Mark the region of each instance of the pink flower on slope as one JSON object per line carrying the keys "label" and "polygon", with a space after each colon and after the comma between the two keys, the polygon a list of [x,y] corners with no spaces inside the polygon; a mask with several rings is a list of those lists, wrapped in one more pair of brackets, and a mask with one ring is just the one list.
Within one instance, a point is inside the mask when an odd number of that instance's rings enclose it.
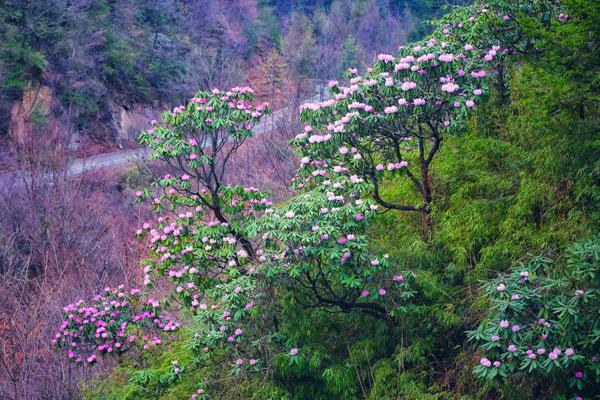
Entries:
{"label": "pink flower on slope", "polygon": [[384,62],[393,62],[395,58],[394,57],[394,56],[387,54],[379,54],[378,56],[378,60]]}
{"label": "pink flower on slope", "polygon": [[408,91],[417,87],[417,85],[416,83],[411,81],[406,81],[408,82],[403,82],[401,87],[402,91]]}
{"label": "pink flower on slope", "polygon": [[459,87],[456,83],[450,82],[443,85],[442,85],[441,89],[443,92],[452,93],[453,93],[459,89]]}
{"label": "pink flower on slope", "polygon": [[438,58],[440,61],[445,62],[452,62],[454,61],[454,57],[453,54],[441,54]]}

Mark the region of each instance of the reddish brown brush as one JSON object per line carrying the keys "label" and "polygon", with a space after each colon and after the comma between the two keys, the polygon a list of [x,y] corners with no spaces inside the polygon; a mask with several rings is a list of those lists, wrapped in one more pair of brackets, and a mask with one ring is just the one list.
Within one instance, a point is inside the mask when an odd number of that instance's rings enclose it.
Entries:
{"label": "reddish brown brush", "polygon": [[133,197],[118,190],[114,177],[102,170],[93,175],[69,176],[65,167],[71,156],[59,131],[51,128],[42,135],[32,136],[19,150],[21,167],[28,171],[11,186],[0,188],[0,397],[10,399],[54,399],[77,398],[78,381],[91,371],[72,367],[65,359],[51,350],[50,341],[62,313],[63,305],[90,294],[107,285],[124,282],[133,285],[137,282],[137,265],[141,249],[132,230],[143,209],[133,204]]}

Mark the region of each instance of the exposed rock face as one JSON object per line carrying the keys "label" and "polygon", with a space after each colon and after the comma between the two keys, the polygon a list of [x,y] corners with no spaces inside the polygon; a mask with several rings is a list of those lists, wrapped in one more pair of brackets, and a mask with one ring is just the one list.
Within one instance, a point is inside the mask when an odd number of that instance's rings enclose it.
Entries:
{"label": "exposed rock face", "polygon": [[159,119],[160,112],[155,108],[138,104],[136,104],[131,107],[120,105],[113,108],[112,117],[112,123],[115,134],[116,143],[120,146],[130,143],[136,142],[138,136],[141,131],[148,128],[152,119]]}
{"label": "exposed rock face", "polygon": [[50,87],[43,85],[37,85],[35,86],[28,86],[23,92],[22,98],[13,104],[10,115],[11,115],[8,131],[10,137],[13,143],[17,145],[23,145],[27,137],[38,124],[44,123],[50,118],[53,95]]}
{"label": "exposed rock face", "polygon": [[[160,104],[125,104],[126,101],[112,100],[108,106],[108,115],[104,114],[106,119],[97,121],[95,125],[88,127],[87,134],[100,139],[111,141],[121,147],[130,144],[136,143],[139,133],[150,126],[150,120],[159,119],[162,108]],[[8,134],[12,143],[16,146],[24,145],[27,138],[38,129],[43,129],[44,125],[56,116],[52,115],[53,92],[49,86],[38,84],[31,85],[24,90],[21,99],[13,103],[10,112],[10,121],[8,127]],[[65,130],[69,131],[69,148],[76,149],[80,144],[80,133],[64,125]],[[77,120],[77,115],[70,115],[73,122]]]}

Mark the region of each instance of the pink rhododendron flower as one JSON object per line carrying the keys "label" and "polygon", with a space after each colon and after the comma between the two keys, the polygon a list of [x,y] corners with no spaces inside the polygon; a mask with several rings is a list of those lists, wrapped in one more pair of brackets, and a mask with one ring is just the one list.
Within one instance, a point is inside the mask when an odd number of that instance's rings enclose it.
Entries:
{"label": "pink rhododendron flower", "polygon": [[442,85],[442,91],[450,93],[452,93],[458,90],[459,88],[460,87],[456,84],[452,82]]}
{"label": "pink rhododendron flower", "polygon": [[408,82],[403,82],[401,87],[402,91],[408,91],[417,87],[417,85],[416,83],[411,81],[406,81]]}
{"label": "pink rhododendron flower", "polygon": [[393,62],[395,58],[392,55],[388,54],[379,54],[377,58],[378,58],[379,61],[386,62]]}
{"label": "pink rhododendron flower", "polygon": [[486,358],[481,358],[480,363],[483,366],[487,368],[489,368],[492,364],[490,360]]}
{"label": "pink rhododendron flower", "polygon": [[570,348],[567,348],[564,352],[565,356],[570,357],[574,355],[575,353],[574,349]]}

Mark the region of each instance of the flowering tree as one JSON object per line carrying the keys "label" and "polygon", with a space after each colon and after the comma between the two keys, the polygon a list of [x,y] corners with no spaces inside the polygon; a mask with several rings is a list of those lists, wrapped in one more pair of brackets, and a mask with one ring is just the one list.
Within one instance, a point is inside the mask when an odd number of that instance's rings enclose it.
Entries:
{"label": "flowering tree", "polygon": [[[490,74],[498,76],[498,85],[504,91],[503,56],[517,51],[525,45],[526,37],[516,23],[516,17],[535,15],[537,19],[544,20],[557,13],[557,6],[552,1],[530,2],[515,2],[496,1],[478,3],[470,7],[460,7],[435,23],[437,29],[425,40],[403,48],[397,57],[381,53],[374,64],[361,76],[356,69],[348,69],[349,86],[340,85],[337,81],[328,82],[332,98],[319,103],[302,105],[301,119],[307,124],[304,132],[298,135],[294,141],[306,167],[303,171],[307,174],[313,173],[322,161],[344,162],[348,168],[370,184],[372,197],[380,205],[388,209],[423,213],[426,230],[431,223],[429,215],[432,209],[433,187],[431,166],[446,133],[458,130],[467,115],[488,91],[488,78]],[[386,197],[381,189],[384,181],[398,178],[408,180],[414,189],[415,198],[410,194],[399,200]]]}
{"label": "flowering tree", "polygon": [[[553,0],[521,1],[491,0],[493,1],[478,1],[470,6],[457,8],[450,13],[433,22],[437,32],[443,35],[443,40],[458,43],[470,43],[482,48],[493,48],[500,43],[502,47],[502,53],[506,55],[535,54],[535,42],[527,30],[533,25],[549,26],[551,22],[556,21],[564,22],[568,16],[560,12],[564,7],[561,3]],[[485,57],[489,69],[493,72],[494,85],[501,101],[507,101],[507,80],[506,73],[508,57],[494,57],[488,53]]]}
{"label": "flowering tree", "polygon": [[[452,41],[441,32],[410,48],[401,49],[399,57],[380,53],[377,60],[363,77],[354,69],[348,70],[349,86],[343,86],[333,80],[329,85],[333,98],[320,103],[304,105],[301,117],[307,124],[304,132],[296,137],[294,143],[298,148],[305,167],[302,172],[307,175],[317,172],[322,162],[343,163],[353,172],[372,185],[371,196],[381,206],[390,209],[419,212],[426,216],[432,211],[432,187],[431,164],[441,145],[444,133],[448,128],[457,127],[461,117],[476,105],[477,99],[487,91],[484,80],[489,62],[499,55],[500,47],[482,48],[466,43]],[[420,199],[400,202],[385,198],[381,191],[382,182],[393,177],[401,177],[411,182]]]}
{"label": "flowering tree", "polygon": [[[226,181],[226,166],[232,156],[252,134],[252,129],[269,110],[265,103],[257,107],[252,105],[253,89],[246,87],[236,87],[227,92],[216,89],[211,92],[200,92],[185,106],[175,107],[172,112],[164,114],[162,123],[157,122],[153,127],[140,135],[140,143],[149,146],[153,151],[152,158],[160,160],[173,169],[178,175],[167,174],[157,182],[165,191],[165,196],[154,199],[157,212],[167,207],[172,211],[181,208],[190,210],[182,217],[206,221],[206,228],[223,227],[216,234],[222,236],[225,232],[231,236],[226,242],[234,246],[238,241],[245,257],[254,258],[254,250],[249,240],[241,231],[243,224],[234,217],[244,217],[253,213],[244,206],[254,207],[268,202],[258,190],[232,185]],[[183,231],[175,226],[162,232],[153,243],[159,243],[163,240],[163,235],[177,232],[176,237]],[[239,257],[234,260],[236,266],[240,266]],[[216,240],[207,236],[208,240]]]}
{"label": "flowering tree", "polygon": [[366,230],[375,215],[378,206],[371,201],[362,199],[367,186],[363,179],[349,173],[348,169],[342,166],[322,163],[317,174],[308,178],[302,186],[301,192],[284,206],[268,212],[260,222],[268,248],[265,267],[267,276],[274,276],[293,285],[297,301],[307,307],[336,307],[346,312],[359,311],[381,318],[391,325],[395,323],[393,314],[385,307],[385,303],[408,300],[413,294],[406,283],[413,278],[411,274],[398,274],[392,277],[388,255],[376,256],[369,251]]}
{"label": "flowering tree", "polygon": [[534,374],[552,378],[559,388],[571,393],[591,394],[600,382],[600,349],[598,345],[600,338],[600,321],[598,315],[600,292],[600,243],[597,237],[575,245],[567,251],[567,267],[557,273],[552,272],[550,259],[543,257],[535,257],[526,265],[521,264],[507,274],[487,283],[483,289],[493,307],[476,330],[469,332],[469,338],[478,343],[485,355],[475,369],[475,373],[485,379],[499,378],[504,379],[520,374]]}
{"label": "flowering tree", "polygon": [[[157,178],[155,183],[161,194],[152,200],[157,217],[154,221],[144,223],[136,233],[148,244],[151,257],[144,261],[145,285],[151,288],[161,276],[173,283],[173,297],[207,323],[205,329],[212,327],[218,333],[222,325],[209,313],[232,310],[241,295],[239,291],[247,292],[253,287],[247,275],[253,272],[253,263],[259,251],[255,247],[256,232],[252,231],[252,221],[271,203],[260,190],[230,184],[227,180],[227,165],[232,156],[252,133],[252,129],[269,110],[264,104],[257,107],[252,105],[253,91],[249,88],[234,88],[229,91],[200,92],[185,106],[176,107],[172,112],[165,113],[161,122],[153,121],[153,127],[141,134],[139,141],[154,150],[152,156],[171,169],[170,173]],[[158,303],[152,300],[151,305],[157,310],[137,312],[141,294],[137,289],[127,293],[120,289],[93,298],[93,305],[86,308],[82,301],[66,308],[67,314],[78,308],[85,314],[81,318],[70,314],[61,330],[67,332],[57,337],[57,345],[64,346],[67,338],[76,335],[78,341],[102,354],[111,353],[120,354],[124,348],[117,338],[125,335],[129,326],[148,327],[140,322],[149,319],[160,326],[164,325],[158,318]],[[96,306],[108,303],[119,310],[106,316],[110,320],[107,326],[99,316],[104,316],[105,310]],[[129,298],[113,303],[106,299],[107,295],[115,297],[136,296],[136,302]],[[150,190],[135,193],[141,201],[150,196]],[[93,330],[86,329],[90,318],[100,324]],[[215,337],[203,336],[206,344],[214,343]],[[85,335],[75,333],[81,326]],[[236,312],[234,319],[238,320],[243,316]],[[223,320],[230,320],[229,316],[223,316]],[[69,356],[76,357],[73,351]]]}

